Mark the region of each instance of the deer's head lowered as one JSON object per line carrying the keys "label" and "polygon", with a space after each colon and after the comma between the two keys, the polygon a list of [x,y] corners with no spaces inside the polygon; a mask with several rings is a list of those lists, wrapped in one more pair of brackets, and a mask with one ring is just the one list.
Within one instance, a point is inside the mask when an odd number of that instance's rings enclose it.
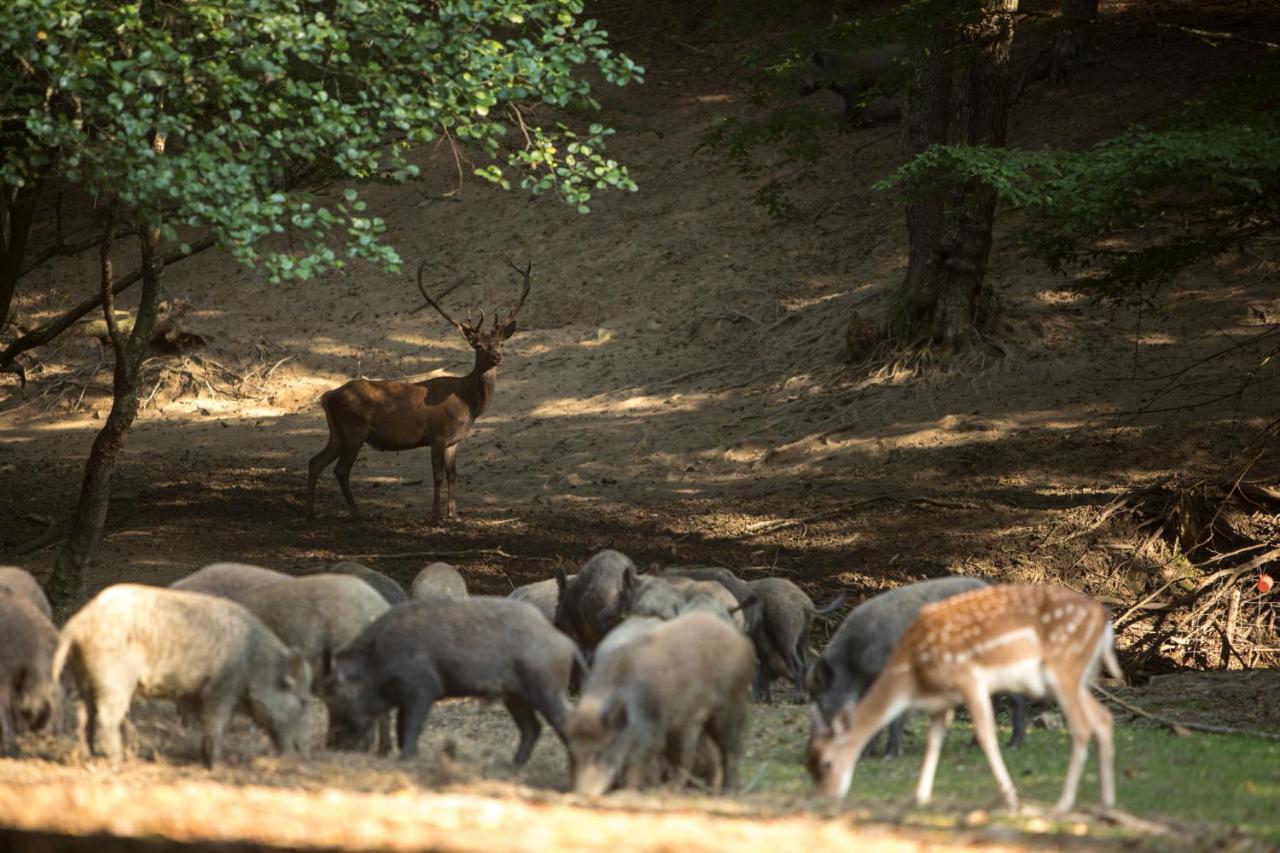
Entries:
{"label": "deer's head lowered", "polygon": [[515,317],[523,305],[531,287],[531,262],[522,270],[508,259],[507,263],[523,280],[523,287],[516,306],[501,320],[495,310],[492,326],[488,330],[484,330],[485,314],[481,311],[479,319],[473,323],[469,317],[463,322],[455,321],[427,292],[423,282],[423,275],[427,262],[420,264],[417,277],[417,286],[428,303],[460,332],[477,354],[477,368],[483,371],[502,363],[502,347],[505,341],[513,335],[517,328]]}

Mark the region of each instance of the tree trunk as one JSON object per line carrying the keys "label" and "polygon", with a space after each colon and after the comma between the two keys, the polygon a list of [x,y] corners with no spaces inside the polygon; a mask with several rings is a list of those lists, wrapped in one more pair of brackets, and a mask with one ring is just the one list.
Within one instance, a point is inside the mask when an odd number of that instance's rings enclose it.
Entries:
{"label": "tree trunk", "polygon": [[1050,66],[1049,75],[1054,82],[1061,82],[1066,79],[1087,48],[1093,23],[1096,22],[1098,11],[1098,0],[1063,0],[1061,28],[1055,35],[1050,51]]}
{"label": "tree trunk", "polygon": [[41,189],[42,181],[38,180],[16,190],[10,198],[7,191],[4,198],[0,200],[0,332],[9,322],[13,299],[26,255],[29,235]]}
{"label": "tree trunk", "polygon": [[[890,334],[916,346],[939,345],[955,350],[977,339],[992,323],[993,299],[983,283],[992,240],[991,233],[996,200],[995,193],[976,182],[968,182],[947,193],[917,194],[909,199],[907,210],[909,249],[908,268],[898,293],[896,310],[890,321]],[[904,120],[904,146],[910,159],[934,145],[1004,145],[1011,78],[1010,53],[1016,0],[995,0],[987,6],[988,15],[980,26],[941,23],[935,26],[927,54],[914,69],[909,85]]]}
{"label": "tree trunk", "polygon": [[111,412],[93,444],[86,466],[79,499],[68,539],[59,553],[47,590],[55,606],[64,608],[79,599],[84,568],[91,563],[102,537],[109,503],[111,478],[123,447],[125,438],[138,412],[140,370],[154,332],[160,298],[162,267],[159,251],[159,227],[145,226],[139,228],[142,262],[142,292],[133,327],[127,341],[122,340],[115,324],[111,293],[113,283],[110,267],[109,241],[104,239],[103,276],[104,312],[116,357],[114,368],[113,401]]}

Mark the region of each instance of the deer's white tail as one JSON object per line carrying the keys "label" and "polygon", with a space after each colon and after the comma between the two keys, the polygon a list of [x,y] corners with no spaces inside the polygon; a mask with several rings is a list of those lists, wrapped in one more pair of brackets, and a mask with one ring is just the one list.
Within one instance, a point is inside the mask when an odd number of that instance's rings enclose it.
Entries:
{"label": "deer's white tail", "polygon": [[1108,623],[1102,639],[1102,650],[1101,659],[1104,667],[1110,676],[1124,684],[1126,680],[1124,673],[1115,654],[1114,645],[1114,634],[1112,626]]}

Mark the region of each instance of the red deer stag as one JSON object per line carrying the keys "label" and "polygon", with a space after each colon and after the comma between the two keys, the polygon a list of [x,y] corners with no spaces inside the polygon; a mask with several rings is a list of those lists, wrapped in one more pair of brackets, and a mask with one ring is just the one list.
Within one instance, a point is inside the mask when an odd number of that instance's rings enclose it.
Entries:
{"label": "red deer stag", "polygon": [[863,748],[878,731],[909,708],[922,708],[933,714],[915,800],[922,805],[929,801],[942,743],[955,705],[963,701],[972,717],[975,732],[1010,809],[1017,810],[1017,794],[999,751],[990,694],[997,692],[1054,695],[1063,710],[1073,742],[1064,788],[1055,809],[1066,812],[1073,806],[1091,738],[1098,740],[1102,802],[1107,808],[1115,805],[1112,716],[1090,692],[1089,682],[1100,659],[1113,676],[1122,678],[1113,650],[1113,634],[1105,607],[1082,594],[1057,586],[1020,585],[988,587],[925,606],[898,643],[886,667],[863,698],[840,709],[829,726],[814,708],[809,748],[809,770],[823,794],[841,799],[849,790],[854,768]]}
{"label": "red deer stag", "polygon": [[467,376],[442,376],[415,383],[390,380],[353,380],[322,395],[321,401],[330,431],[328,445],[310,460],[306,510],[312,518],[316,482],[321,472],[337,459],[334,474],[354,518],[361,518],[349,485],[349,474],[364,443],[378,451],[398,451],[430,446],[434,487],[431,524],[441,522],[441,484],[447,475],[448,487],[447,519],[456,519],[455,485],[457,444],[470,433],[476,419],[485,412],[494,398],[496,369],[502,361],[502,345],[516,330],[516,317],[530,290],[531,263],[523,270],[506,261],[523,279],[523,288],[515,308],[500,321],[495,314],[493,328],[484,331],[484,312],[477,323],[454,321],[427,293],[422,280],[425,260],[418,269],[417,286],[428,303],[459,331],[475,351],[475,365]]}

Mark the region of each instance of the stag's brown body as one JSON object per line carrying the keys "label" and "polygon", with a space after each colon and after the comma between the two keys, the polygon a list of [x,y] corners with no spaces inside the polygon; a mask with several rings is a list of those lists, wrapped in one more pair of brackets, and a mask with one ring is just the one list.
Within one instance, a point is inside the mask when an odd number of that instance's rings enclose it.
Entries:
{"label": "stag's brown body", "polygon": [[475,365],[466,376],[444,376],[414,383],[391,380],[353,380],[324,394],[321,398],[330,433],[328,445],[309,462],[307,513],[312,516],[316,481],[320,473],[337,459],[334,473],[352,514],[361,517],[350,489],[349,474],[363,444],[380,451],[398,451],[430,446],[434,485],[432,523],[440,523],[441,485],[447,475],[448,486],[447,518],[456,518],[456,451],[458,443],[471,433],[475,420],[487,410],[495,394],[496,367],[502,362],[502,343],[516,331],[515,317],[530,289],[529,270],[519,271],[524,278],[524,288],[516,308],[501,321],[495,316],[492,329],[483,330],[484,314],[476,324],[456,322],[435,303],[422,286],[420,266],[418,285],[428,303],[456,327],[475,351]]}

